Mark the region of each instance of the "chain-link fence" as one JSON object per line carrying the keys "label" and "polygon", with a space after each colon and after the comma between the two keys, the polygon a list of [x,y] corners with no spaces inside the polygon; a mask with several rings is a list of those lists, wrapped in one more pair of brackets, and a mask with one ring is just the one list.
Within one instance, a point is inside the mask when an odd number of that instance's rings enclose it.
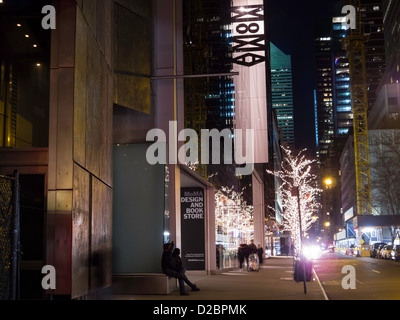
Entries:
{"label": "chain-link fence", "polygon": [[0,300],[4,300],[17,299],[17,295],[19,266],[19,185],[18,172],[15,172],[14,178],[0,175]]}

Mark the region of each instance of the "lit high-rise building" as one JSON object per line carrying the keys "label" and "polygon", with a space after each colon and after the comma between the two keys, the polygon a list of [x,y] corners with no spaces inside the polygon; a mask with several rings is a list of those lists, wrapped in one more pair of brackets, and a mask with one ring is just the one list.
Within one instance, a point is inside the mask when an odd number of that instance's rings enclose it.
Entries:
{"label": "lit high-rise building", "polygon": [[322,157],[328,153],[329,146],[332,142],[334,138],[335,132],[333,101],[332,61],[332,48],[331,25],[331,19],[322,19],[317,21],[314,43],[315,43],[315,67],[316,73],[315,78],[316,86],[315,97],[316,113],[317,117],[316,124],[318,134],[317,141],[318,146],[317,151],[318,156]]}
{"label": "lit high-rise building", "polygon": [[346,136],[353,126],[353,117],[351,103],[350,81],[349,66],[348,53],[342,47],[342,41],[346,35],[348,27],[341,23],[345,21],[345,17],[334,17],[332,20],[332,67],[333,73],[332,77],[333,101],[334,120],[335,128],[335,137]]}
{"label": "lit high-rise building", "polygon": [[271,43],[270,49],[271,53],[271,67],[272,105],[277,114],[278,126],[282,133],[282,142],[286,142],[290,146],[294,146],[294,126],[293,103],[292,71],[291,60],[291,56],[283,52],[273,44]]}
{"label": "lit high-rise building", "polygon": [[[210,74],[229,74],[232,69],[231,18],[231,4],[229,0],[219,1],[194,1],[189,3],[183,2],[183,13],[184,45],[183,49],[185,74],[189,75]],[[194,129],[200,135],[202,129],[216,129],[220,130],[227,129],[233,130],[235,114],[234,88],[232,76],[219,76],[207,77],[185,78],[185,109],[184,114],[185,128]],[[196,170],[205,180],[209,176],[214,176],[213,183],[222,184],[228,181],[230,185],[239,185],[234,172],[235,166],[230,164],[212,165],[207,165],[199,163]],[[198,152],[201,152],[201,144]],[[220,155],[223,155],[223,148]]]}

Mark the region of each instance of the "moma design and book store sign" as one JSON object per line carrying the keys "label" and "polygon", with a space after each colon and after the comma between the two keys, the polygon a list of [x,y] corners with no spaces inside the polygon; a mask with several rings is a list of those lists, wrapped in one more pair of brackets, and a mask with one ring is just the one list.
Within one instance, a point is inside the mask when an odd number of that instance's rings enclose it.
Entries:
{"label": "moma design and book store sign", "polygon": [[181,188],[181,238],[182,244],[181,253],[183,264],[187,270],[205,270],[205,215],[204,190],[201,188]]}

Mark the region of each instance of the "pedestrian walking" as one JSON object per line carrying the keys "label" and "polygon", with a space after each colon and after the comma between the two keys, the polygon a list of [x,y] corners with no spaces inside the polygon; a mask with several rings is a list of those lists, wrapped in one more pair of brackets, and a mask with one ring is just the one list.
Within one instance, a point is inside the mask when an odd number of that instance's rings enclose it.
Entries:
{"label": "pedestrian walking", "polygon": [[257,248],[255,244],[254,245],[254,240],[251,240],[251,242],[249,246],[248,245],[249,250],[249,254],[256,253],[257,253]]}
{"label": "pedestrian walking", "polygon": [[259,259],[259,263],[262,264],[263,260],[263,250],[260,244],[258,244],[257,252]]}
{"label": "pedestrian walking", "polygon": [[239,268],[242,269],[243,267],[244,260],[246,259],[247,264],[248,266],[248,262],[249,254],[248,245],[246,244],[241,244],[238,249],[238,250]]}

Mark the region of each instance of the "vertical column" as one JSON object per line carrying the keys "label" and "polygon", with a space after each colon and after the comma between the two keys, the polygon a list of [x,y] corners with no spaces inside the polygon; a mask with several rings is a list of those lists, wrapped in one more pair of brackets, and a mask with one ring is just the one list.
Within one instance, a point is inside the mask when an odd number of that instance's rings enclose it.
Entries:
{"label": "vertical column", "polygon": [[73,160],[72,155],[73,133],[74,75],[75,51],[75,26],[76,5],[74,0],[53,1],[57,14],[57,24],[56,29],[52,31],[51,44],[50,95],[49,144],[48,189],[47,243],[47,264],[53,265],[56,270],[56,278],[57,288],[51,293],[61,295],[69,295],[71,291],[71,239],[73,172]]}
{"label": "vertical column", "polygon": [[[167,138],[167,145],[170,177],[170,192],[169,196],[170,202],[170,231],[171,239],[175,241],[177,246],[180,246],[180,170],[176,163],[177,151],[179,147],[177,143],[177,133],[184,128],[183,115],[184,86],[182,79],[156,80],[152,84],[155,94],[154,100],[156,113],[156,127],[163,130],[166,134]],[[182,7],[181,0],[154,0],[155,37],[154,42],[154,66],[153,73],[155,77],[168,76],[172,76],[182,74],[183,70],[182,21],[181,13]],[[170,129],[170,122],[177,124]]]}
{"label": "vertical column", "polygon": [[206,249],[207,247],[206,256],[206,260],[207,264],[206,268],[209,274],[215,274],[217,269],[216,260],[216,237],[215,214],[215,188],[206,188],[206,202],[207,208],[206,206],[207,211],[206,220]]}
{"label": "vertical column", "polygon": [[254,217],[253,215],[254,227],[254,242],[257,247],[259,243],[264,249],[265,245],[265,221],[264,216],[265,218],[264,201],[264,186],[261,179],[255,170],[253,172],[252,179],[253,197]]}

